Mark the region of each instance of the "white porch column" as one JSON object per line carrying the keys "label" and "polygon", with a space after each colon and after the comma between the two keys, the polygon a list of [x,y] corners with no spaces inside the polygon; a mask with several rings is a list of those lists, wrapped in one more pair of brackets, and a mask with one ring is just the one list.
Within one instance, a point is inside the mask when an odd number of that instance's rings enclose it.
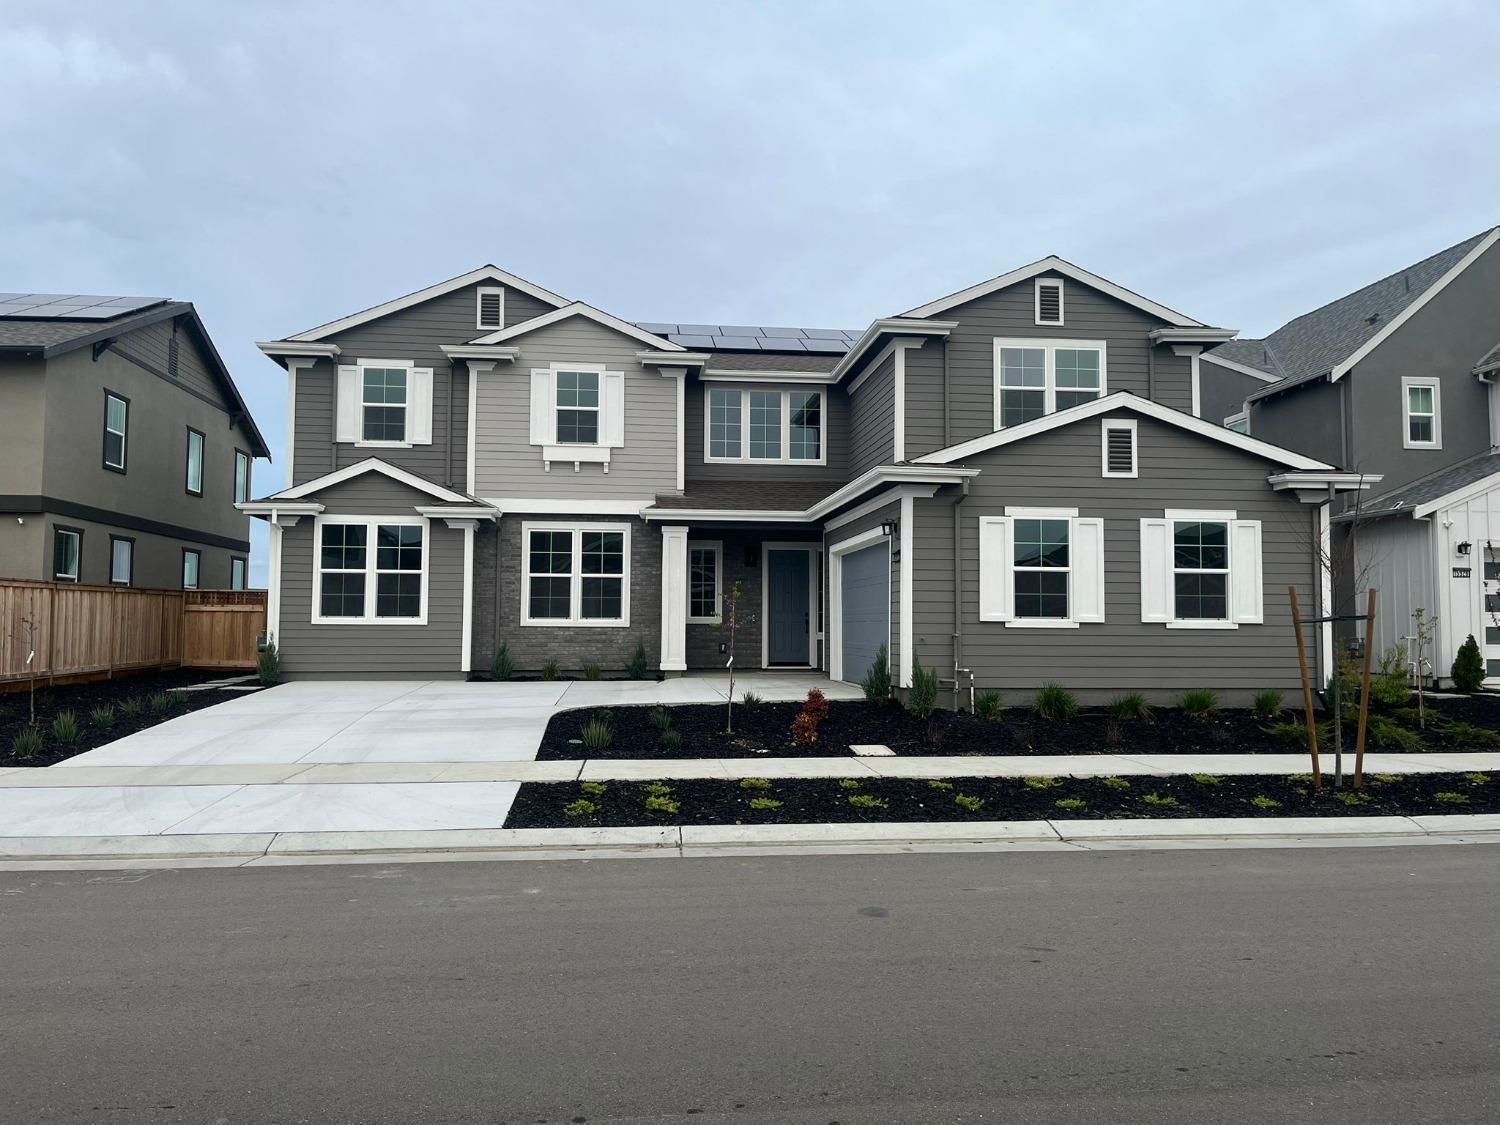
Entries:
{"label": "white porch column", "polygon": [[686,622],[688,603],[688,575],[687,544],[688,530],[686,526],[663,526],[662,531],[661,670],[665,672],[680,672],[686,670]]}

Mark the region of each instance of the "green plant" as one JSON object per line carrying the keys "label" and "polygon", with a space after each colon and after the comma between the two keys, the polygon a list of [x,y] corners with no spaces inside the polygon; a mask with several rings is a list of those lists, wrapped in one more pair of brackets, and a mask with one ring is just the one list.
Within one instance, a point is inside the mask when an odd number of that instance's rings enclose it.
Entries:
{"label": "green plant", "polygon": [[1161,795],[1153,792],[1144,795],[1142,799],[1145,804],[1152,807],[1164,808],[1175,807],[1178,805],[1178,801],[1173,797],[1169,795]]}
{"label": "green plant", "polygon": [[869,794],[854,794],[847,799],[852,807],[864,809],[888,809],[888,803],[885,799]]}
{"label": "green plant", "polygon": [[1486,669],[1482,654],[1474,636],[1471,633],[1459,648],[1451,668],[1451,677],[1457,690],[1468,694],[1479,690],[1485,677]]}
{"label": "green plant", "polygon": [[591,781],[589,782],[584,782],[580,784],[580,791],[587,796],[603,796],[607,790],[607,785],[601,782]]}
{"label": "green plant", "polygon": [[1216,693],[1210,689],[1195,689],[1185,692],[1180,698],[1179,707],[1185,714],[1196,717],[1204,717],[1216,709],[1218,705],[1218,698]]}
{"label": "green plant", "polygon": [[1403,780],[1403,775],[1386,773],[1372,774],[1371,776],[1373,780],[1381,783],[1388,784],[1397,783]]}
{"label": "green plant", "polygon": [[1028,776],[1023,778],[1023,784],[1030,789],[1047,789],[1062,785],[1062,779],[1056,777],[1042,776]]}
{"label": "green plant", "polygon": [[1462,793],[1451,791],[1441,791],[1434,793],[1434,799],[1439,802],[1447,804],[1461,804],[1468,803],[1469,797]]}
{"label": "green plant", "polygon": [[553,681],[557,680],[560,674],[560,666],[556,660],[550,660],[543,664],[541,671],[541,678],[545,681]]}
{"label": "green plant", "polygon": [[1087,802],[1079,798],[1061,798],[1054,802],[1054,807],[1067,811],[1080,811],[1087,807]]}
{"label": "green plant", "polygon": [[1037,716],[1048,721],[1061,721],[1073,718],[1080,707],[1075,696],[1058,683],[1049,682],[1042,685],[1033,703],[1033,709]]}
{"label": "green plant", "polygon": [[888,650],[886,644],[880,644],[873,661],[862,681],[862,687],[867,701],[874,703],[885,702],[890,696],[891,685]]}
{"label": "green plant", "polygon": [[142,697],[133,696],[125,698],[119,705],[119,711],[127,718],[139,717],[144,711],[145,703]]}
{"label": "green plant", "polygon": [[763,701],[762,697],[751,691],[746,690],[742,693],[741,700],[741,706],[746,711],[747,715],[754,712],[755,710]]}
{"label": "green plant", "polygon": [[187,705],[189,694],[186,690],[180,689],[171,689],[166,692],[171,707],[182,707]]}
{"label": "green plant", "polygon": [[113,725],[115,718],[115,708],[109,704],[93,708],[90,712],[89,718],[91,725],[100,728],[107,728]]}
{"label": "green plant", "polygon": [[908,691],[905,705],[908,713],[918,719],[927,719],[932,713],[936,704],[938,685],[936,671],[923,666],[917,658],[913,655],[912,682]]}
{"label": "green plant", "polygon": [[638,639],[631,658],[626,667],[626,676],[632,680],[645,680],[650,678],[650,672],[649,661],[645,645],[643,640]]}
{"label": "green plant", "polygon": [[655,706],[648,714],[648,722],[659,731],[664,732],[673,728],[674,722],[673,713],[669,708],[662,706]]}
{"label": "green plant", "polygon": [[976,695],[974,703],[974,712],[977,717],[989,721],[995,721],[1000,719],[1002,707],[1000,692],[993,690],[986,690]]}
{"label": "green plant", "polygon": [[654,781],[647,784],[643,787],[645,792],[649,795],[654,796],[666,796],[672,794],[672,787],[663,782],[659,781]]}
{"label": "green plant", "polygon": [[676,753],[681,749],[683,742],[682,733],[676,730],[668,730],[661,733],[659,739],[661,749],[669,753]]}
{"label": "green plant", "polygon": [[1288,776],[1288,781],[1294,784],[1312,784],[1315,780],[1313,774],[1294,774]]}
{"label": "green plant", "polygon": [[1488,774],[1480,772],[1471,772],[1464,774],[1465,778],[1470,784],[1477,785],[1483,785],[1488,783],[1490,779]]}
{"label": "green plant", "polygon": [[613,740],[613,728],[608,722],[597,716],[589,721],[583,728],[580,737],[586,750],[597,753],[609,747]]}
{"label": "green plant", "polygon": [[170,708],[172,701],[167,692],[163,691],[152,692],[147,701],[148,708],[154,713],[164,713]]}
{"label": "green plant", "polygon": [[1111,718],[1119,722],[1145,720],[1151,718],[1151,710],[1144,695],[1138,692],[1129,692],[1117,696],[1109,703],[1108,710]]}
{"label": "green plant", "polygon": [[508,648],[508,644],[502,642],[492,658],[490,673],[492,680],[504,682],[512,679],[514,672],[514,662]]}
{"label": "green plant", "polygon": [[1347,806],[1353,807],[1368,804],[1371,799],[1365,792],[1353,790],[1342,790],[1334,793],[1335,799]]}
{"label": "green plant", "polygon": [[1417,734],[1402,727],[1386,715],[1372,712],[1367,715],[1367,738],[1373,746],[1384,749],[1412,752],[1421,750],[1421,740]]}
{"label": "green plant", "polygon": [[268,642],[262,650],[257,654],[256,667],[256,674],[259,682],[265,686],[273,686],[279,683],[281,678],[281,664],[279,650],[276,642]]}
{"label": "green plant", "polygon": [[1273,720],[1279,716],[1283,708],[1281,692],[1271,689],[1259,692],[1254,698],[1252,709],[1254,716],[1261,721],[1268,721]]}
{"label": "green plant", "polygon": [[597,663],[592,662],[584,665],[581,670],[584,680],[589,681],[599,681],[602,677],[602,667]]}
{"label": "green plant", "polygon": [[764,797],[754,797],[749,802],[749,807],[754,810],[763,811],[773,810],[782,807],[783,802],[774,798]]}
{"label": "green plant", "polygon": [[860,782],[852,778],[843,778],[838,781],[839,788],[846,790],[855,790],[860,788]]}
{"label": "green plant", "polygon": [[1307,735],[1305,723],[1299,722],[1284,721],[1272,724],[1267,730],[1272,737],[1280,741],[1295,745],[1305,744]]}
{"label": "green plant", "polygon": [[1197,783],[1212,786],[1216,786],[1220,784],[1222,779],[1215,775],[1203,773],[1197,773],[1190,776]]}
{"label": "green plant", "polygon": [[1101,779],[1101,783],[1109,788],[1116,789],[1127,789],[1131,787],[1130,781],[1126,778],[1112,776]]}
{"label": "green plant", "polygon": [[801,709],[791,725],[791,733],[794,744],[800,746],[810,746],[816,744],[818,737],[818,727],[828,714],[829,705],[825,695],[817,687],[809,691]]}
{"label": "green plant", "polygon": [[1250,804],[1258,809],[1267,810],[1277,809],[1282,807],[1282,803],[1266,795],[1258,794],[1250,799]]}
{"label": "green plant", "polygon": [[971,813],[978,813],[986,803],[984,799],[976,796],[960,793],[955,795],[954,800],[955,805]]}
{"label": "green plant", "polygon": [[1500,744],[1500,733],[1468,723],[1455,721],[1446,723],[1438,728],[1439,737],[1446,744],[1458,746],[1468,746],[1493,747]]}
{"label": "green plant", "polygon": [[579,798],[564,806],[565,815],[572,818],[578,818],[592,816],[598,812],[598,805],[594,802],[583,798]]}
{"label": "green plant", "polygon": [[768,779],[752,777],[742,778],[739,784],[741,788],[749,790],[764,791],[771,789],[771,783]]}
{"label": "green plant", "polygon": [[644,805],[647,811],[671,815],[677,814],[680,809],[680,803],[665,796],[654,795],[647,798]]}
{"label": "green plant", "polygon": [[63,710],[54,715],[51,725],[51,730],[54,740],[64,746],[70,746],[76,742],[80,735],[80,726],[75,712],[71,710]]}
{"label": "green plant", "polygon": [[953,790],[953,783],[937,779],[933,779],[928,782],[930,788],[938,790]]}
{"label": "green plant", "polygon": [[15,757],[21,759],[28,759],[38,756],[43,750],[43,736],[41,730],[37,727],[28,725],[24,727],[15,735],[12,745],[12,752]]}

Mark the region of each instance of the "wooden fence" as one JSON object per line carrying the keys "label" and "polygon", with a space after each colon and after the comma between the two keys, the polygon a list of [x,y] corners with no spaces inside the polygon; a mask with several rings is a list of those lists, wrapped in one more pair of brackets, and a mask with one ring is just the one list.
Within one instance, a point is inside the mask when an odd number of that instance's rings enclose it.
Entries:
{"label": "wooden fence", "polygon": [[265,629],[266,595],[264,591],[180,591],[9,580],[0,580],[0,691],[22,687],[34,676],[38,682],[109,677],[124,672],[181,667],[247,669],[255,667],[257,636]]}

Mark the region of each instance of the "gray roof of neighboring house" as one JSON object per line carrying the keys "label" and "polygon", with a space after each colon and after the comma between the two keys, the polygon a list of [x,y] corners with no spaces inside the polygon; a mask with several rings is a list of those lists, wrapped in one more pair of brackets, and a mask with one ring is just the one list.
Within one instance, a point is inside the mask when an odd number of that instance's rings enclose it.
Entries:
{"label": "gray roof of neighboring house", "polygon": [[[1396,489],[1364,500],[1359,507],[1361,516],[1373,518],[1394,515],[1411,511],[1420,506],[1439,499],[1494,474],[1500,473],[1500,451],[1488,451],[1455,463]],[[1353,515],[1346,512],[1343,517],[1346,521]]]}
{"label": "gray roof of neighboring house", "polygon": [[1282,373],[1275,364],[1274,358],[1267,349],[1265,340],[1236,338],[1222,343],[1206,354],[1210,357],[1217,357],[1279,377]]}
{"label": "gray roof of neighboring house", "polygon": [[773,352],[812,353],[841,356],[860,338],[863,330],[813,329],[767,326],[721,325],[651,322],[635,322],[636,326],[695,351]]}
{"label": "gray roof of neighboring house", "polygon": [[1500,368],[1500,342],[1497,342],[1478,362],[1473,369],[1475,374],[1482,374]]}
{"label": "gray roof of neighboring house", "polygon": [[659,509],[705,509],[759,511],[801,511],[843,486],[839,481],[817,482],[797,482],[730,480],[689,482],[683,495],[665,494],[657,496],[654,506]]}

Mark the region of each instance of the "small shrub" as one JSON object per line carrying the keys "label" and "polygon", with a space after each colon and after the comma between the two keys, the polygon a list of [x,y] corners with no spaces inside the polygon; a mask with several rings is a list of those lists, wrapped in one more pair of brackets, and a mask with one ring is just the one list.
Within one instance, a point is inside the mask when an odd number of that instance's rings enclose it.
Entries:
{"label": "small shrub", "polygon": [[1272,724],[1268,729],[1268,733],[1275,739],[1294,745],[1305,745],[1307,734],[1305,723],[1285,721]]}
{"label": "small shrub", "polygon": [[677,753],[683,745],[683,737],[680,731],[674,730],[667,730],[660,733],[659,744],[662,750],[669,753]]}
{"label": "small shrub", "polygon": [[1372,800],[1365,792],[1353,790],[1341,790],[1334,793],[1335,799],[1347,806],[1352,807],[1367,804]]}
{"label": "small shrub", "polygon": [[1264,810],[1271,810],[1283,807],[1282,803],[1264,794],[1258,794],[1250,799],[1250,804],[1254,807]]}
{"label": "small shrub", "polygon": [[1179,707],[1185,714],[1195,717],[1203,717],[1215,710],[1218,705],[1218,698],[1216,693],[1209,689],[1193,689],[1184,693],[1179,702]]}
{"label": "small shrub", "polygon": [[955,795],[954,802],[957,806],[971,813],[978,813],[985,804],[985,800],[979,797],[960,793]]}
{"label": "small shrub", "polygon": [[1152,807],[1164,808],[1175,807],[1178,805],[1178,801],[1173,797],[1169,795],[1161,795],[1153,792],[1144,795],[1142,799],[1145,804]]}
{"label": "small shrub", "polygon": [[976,717],[988,721],[996,721],[1000,718],[1002,709],[1000,692],[993,690],[987,690],[976,695],[974,703],[974,712]]}
{"label": "small shrub", "polygon": [[796,746],[813,746],[818,740],[818,727],[827,716],[829,708],[827,699],[819,689],[814,688],[809,691],[806,699],[791,727],[792,740]]}
{"label": "small shrub", "polygon": [[514,662],[506,643],[502,643],[495,653],[491,663],[490,674],[492,680],[504,682],[512,679],[514,672]]}
{"label": "small shrub", "polygon": [[77,742],[81,732],[76,713],[71,710],[63,710],[54,715],[51,725],[52,735],[55,741],[64,746],[70,746]]}
{"label": "small shrub", "polygon": [[1079,798],[1063,798],[1053,802],[1056,808],[1067,811],[1081,811],[1087,807],[1086,801]]}
{"label": "small shrub", "polygon": [[632,680],[645,680],[650,678],[650,672],[649,661],[645,645],[643,640],[638,640],[632,656],[626,667],[626,676]]}
{"label": "small shrub", "polygon": [[594,717],[583,728],[580,736],[585,749],[591,752],[599,752],[609,747],[613,740],[613,729],[611,725],[599,717]]}
{"label": "small shrub", "polygon": [[933,779],[928,782],[930,788],[938,790],[953,790],[953,783],[937,779]]}
{"label": "small shrub", "polygon": [[607,790],[607,785],[601,782],[589,781],[580,784],[580,791],[587,796],[603,796]]}
{"label": "small shrub", "polygon": [[765,791],[771,789],[771,783],[768,779],[751,777],[741,779],[739,783],[741,788],[748,790],[761,791]]}
{"label": "small shrub", "polygon": [[137,718],[144,712],[145,704],[143,697],[128,697],[119,704],[119,710],[126,718]]}
{"label": "small shrub", "polygon": [[680,809],[679,802],[668,797],[654,795],[647,798],[645,802],[646,811],[669,815],[676,815]]}
{"label": "small shrub", "polygon": [[1479,691],[1485,677],[1486,667],[1480,649],[1474,636],[1471,633],[1459,648],[1451,668],[1451,676],[1456,690],[1467,693]]}
{"label": "small shrub", "polygon": [[187,705],[189,694],[186,690],[180,689],[171,689],[166,692],[171,708],[184,707]]}
{"label": "small shrub", "polygon": [[936,672],[921,665],[920,661],[913,657],[912,684],[908,691],[905,707],[909,714],[918,719],[927,719],[935,708],[938,690],[938,684]]}
{"label": "small shrub", "polygon": [[856,790],[860,788],[860,782],[853,778],[843,778],[838,781],[839,788],[846,790]]}
{"label": "small shrub", "polygon": [[755,797],[750,800],[749,807],[754,810],[763,811],[773,810],[782,807],[783,802],[774,798],[764,797]]}
{"label": "small shrub", "polygon": [[659,731],[664,732],[672,729],[674,722],[672,711],[668,708],[663,706],[657,706],[652,708],[648,715],[648,722]]}
{"label": "small shrub", "polygon": [[1500,744],[1500,734],[1492,730],[1463,722],[1450,722],[1443,725],[1439,731],[1440,738],[1446,744],[1457,746],[1482,747],[1492,748]]}
{"label": "small shrub", "polygon": [[115,718],[115,708],[110,705],[104,705],[91,709],[89,717],[91,725],[97,728],[107,728],[113,725]]}
{"label": "small shrub", "polygon": [[1483,785],[1488,783],[1490,779],[1488,774],[1480,772],[1471,772],[1464,775],[1465,779],[1472,785]]}
{"label": "small shrub", "polygon": [[585,681],[599,681],[602,677],[602,667],[597,663],[590,662],[582,667],[581,672]]}
{"label": "small shrub", "polygon": [[1451,791],[1441,791],[1434,794],[1434,799],[1439,802],[1447,804],[1463,804],[1468,803],[1469,797],[1462,793]]}
{"label": "small shrub", "polygon": [[560,667],[557,661],[553,660],[549,660],[542,666],[541,673],[541,678],[545,681],[554,681],[558,679],[560,674]]}
{"label": "small shrub", "polygon": [[1062,779],[1056,777],[1036,776],[1028,776],[1022,779],[1026,788],[1039,790],[1062,786]]}
{"label": "small shrub", "polygon": [[593,816],[598,812],[598,805],[594,802],[583,798],[579,798],[564,806],[565,815],[572,818],[579,818]]}
{"label": "small shrub", "polygon": [[171,706],[172,700],[166,691],[158,691],[151,694],[147,700],[148,710],[158,714],[165,713]]}
{"label": "small shrub", "polygon": [[1103,777],[1102,784],[1109,788],[1118,790],[1127,789],[1131,787],[1130,781],[1124,777]]}
{"label": "small shrub", "polygon": [[257,680],[264,686],[273,686],[279,683],[281,679],[281,665],[278,647],[275,643],[271,641],[257,654],[256,667]]}
{"label": "small shrub", "polygon": [[886,644],[881,644],[870,667],[863,678],[861,685],[867,701],[874,703],[881,703],[889,700],[891,687],[888,650]]}
{"label": "small shrub", "polygon": [[1281,692],[1269,689],[1259,692],[1254,698],[1252,708],[1254,716],[1261,721],[1270,721],[1276,719],[1281,713],[1283,708]]}
{"label": "small shrub", "polygon": [[15,736],[12,745],[12,754],[19,759],[28,759],[36,757],[43,751],[43,735],[39,728],[32,726],[23,727]]}
{"label": "small shrub", "polygon": [[1288,781],[1294,784],[1312,784],[1315,780],[1313,774],[1294,774],[1288,776]]}
{"label": "small shrub", "polygon": [[655,781],[647,784],[643,787],[645,792],[649,795],[656,796],[666,796],[672,794],[672,787],[663,782]]}
{"label": "small shrub", "polygon": [[747,715],[754,712],[755,710],[763,701],[762,697],[751,691],[743,691],[741,701],[741,705]]}
{"label": "small shrub", "polygon": [[1398,774],[1383,773],[1371,775],[1372,779],[1378,782],[1386,784],[1398,783],[1403,780],[1403,775]]}
{"label": "small shrub", "polygon": [[1075,716],[1079,708],[1076,697],[1067,689],[1056,683],[1049,682],[1042,685],[1033,704],[1033,710],[1041,718],[1048,721],[1058,721],[1070,719]]}
{"label": "small shrub", "polygon": [[888,803],[885,799],[869,794],[854,794],[847,799],[852,807],[863,809],[888,809]]}
{"label": "small shrub", "polygon": [[1197,783],[1205,785],[1214,786],[1221,784],[1221,778],[1214,775],[1203,773],[1199,773],[1191,775],[1192,779]]}
{"label": "small shrub", "polygon": [[1119,722],[1145,720],[1151,718],[1151,710],[1143,694],[1135,691],[1116,696],[1110,703],[1108,709],[1111,718]]}
{"label": "small shrub", "polygon": [[1385,715],[1371,712],[1367,717],[1367,738],[1373,746],[1383,749],[1412,752],[1422,750],[1421,741],[1418,735],[1404,728]]}

